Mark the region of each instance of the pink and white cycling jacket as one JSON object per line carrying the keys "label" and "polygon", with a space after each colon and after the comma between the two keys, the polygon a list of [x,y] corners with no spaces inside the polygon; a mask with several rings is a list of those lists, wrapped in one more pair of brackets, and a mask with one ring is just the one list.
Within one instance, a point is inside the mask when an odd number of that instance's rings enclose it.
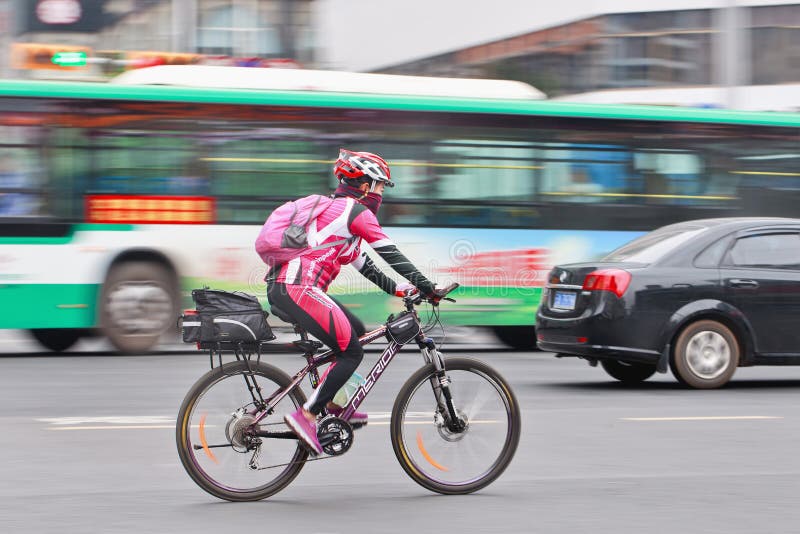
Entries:
{"label": "pink and white cycling jacket", "polygon": [[361,270],[367,258],[359,254],[362,238],[374,248],[394,247],[394,243],[386,235],[372,212],[353,198],[345,197],[337,197],[328,208],[311,223],[307,230],[308,244],[313,247],[345,239],[345,243],[311,251],[282,265],[274,279],[277,282],[294,285],[314,286],[326,290],[338,274],[342,265],[353,264],[356,269]]}

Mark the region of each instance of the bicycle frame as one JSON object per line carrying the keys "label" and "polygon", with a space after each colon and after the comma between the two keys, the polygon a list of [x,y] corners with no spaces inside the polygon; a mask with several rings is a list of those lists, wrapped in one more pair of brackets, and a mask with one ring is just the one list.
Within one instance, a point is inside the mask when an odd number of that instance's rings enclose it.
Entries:
{"label": "bicycle frame", "polygon": [[[365,377],[365,381],[349,400],[340,417],[347,421],[363,402],[390,363],[405,344],[397,343],[387,335],[388,329],[387,325],[382,325],[376,329],[361,336],[358,340],[362,346],[369,344],[382,337],[388,337],[390,343],[384,350],[371,370]],[[293,376],[289,386],[272,394],[269,398],[264,400],[264,410],[260,410],[254,421],[256,425],[271,413],[274,407],[291,391],[300,384],[307,375],[311,374],[312,384],[315,388],[319,386],[318,367],[331,362],[335,359],[335,354],[331,349],[319,355],[306,352],[307,365]],[[444,401],[442,397],[442,390],[440,386],[446,386],[444,375],[444,365],[442,357],[436,348],[435,342],[431,338],[427,338],[421,329],[414,339],[417,343],[426,363],[433,363],[436,369],[438,380],[432,382],[437,401],[441,407],[447,411],[453,420],[457,420],[450,398],[449,392],[445,387]],[[419,325],[419,317],[414,310],[414,319]],[[265,433],[264,437],[278,437],[271,433]]]}

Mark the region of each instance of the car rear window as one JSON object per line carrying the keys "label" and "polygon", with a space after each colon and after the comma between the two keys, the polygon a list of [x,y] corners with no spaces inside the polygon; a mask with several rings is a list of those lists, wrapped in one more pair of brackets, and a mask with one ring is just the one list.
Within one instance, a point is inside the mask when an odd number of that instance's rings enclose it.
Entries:
{"label": "car rear window", "polygon": [[707,227],[689,226],[684,226],[679,228],[661,229],[648,233],[622,246],[608,254],[603,260],[617,262],[624,261],[640,263],[651,263],[660,259],[667,253],[705,231]]}

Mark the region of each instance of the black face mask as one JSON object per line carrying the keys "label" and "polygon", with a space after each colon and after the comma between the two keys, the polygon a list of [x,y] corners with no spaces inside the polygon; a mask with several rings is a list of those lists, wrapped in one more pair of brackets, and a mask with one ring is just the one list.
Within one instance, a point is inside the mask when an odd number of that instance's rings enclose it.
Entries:
{"label": "black face mask", "polygon": [[365,193],[358,188],[348,185],[341,182],[334,193],[334,197],[348,197],[353,198],[365,206],[377,216],[382,200],[382,195],[372,192]]}

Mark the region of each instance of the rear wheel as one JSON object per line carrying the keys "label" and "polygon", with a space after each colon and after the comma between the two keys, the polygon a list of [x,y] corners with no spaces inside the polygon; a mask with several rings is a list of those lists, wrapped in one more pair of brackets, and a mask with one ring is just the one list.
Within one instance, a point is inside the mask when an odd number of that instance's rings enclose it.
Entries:
{"label": "rear wheel", "polygon": [[709,389],[718,388],[726,384],[734,374],[740,359],[740,350],[738,341],[732,331],[722,323],[712,320],[701,320],[688,325],[677,338],[671,361],[671,372],[681,383],[697,389]]}
{"label": "rear wheel", "polygon": [[177,294],[173,275],[168,268],[158,263],[137,261],[121,263],[112,267],[103,286],[100,305],[101,324],[105,334],[116,348],[125,353],[136,353],[149,351],[155,347],[163,333],[176,325],[177,309]]}
{"label": "rear wheel", "polygon": [[511,347],[518,350],[537,350],[535,326],[494,326],[493,331],[499,340]]}
{"label": "rear wheel", "polygon": [[286,373],[264,362],[236,361],[213,369],[200,378],[184,399],[177,418],[176,437],[179,457],[188,474],[202,489],[219,498],[230,501],[255,501],[271,496],[286,487],[299,473],[309,455],[283,421],[283,416],[294,411],[307,400],[300,387],[296,387],[278,403],[268,415],[255,424],[255,419],[263,413],[262,399],[267,400],[274,394],[288,387],[292,380]]}
{"label": "rear wheel", "polygon": [[[415,372],[402,387],[394,404],[391,419],[391,438],[394,451],[402,467],[413,480],[429,490],[444,494],[465,494],[476,491],[488,485],[502,473],[512,460],[520,438],[520,412],[515,396],[506,382],[496,371],[481,362],[464,358],[445,359],[445,377],[438,377],[434,365],[430,364]],[[445,397],[442,381],[447,382],[457,420],[450,417],[448,410],[442,410],[439,400]]]}
{"label": "rear wheel", "polygon": [[638,384],[650,378],[656,371],[656,365],[632,362],[628,362],[613,360],[602,360],[601,365],[606,372],[612,377],[626,384]]}
{"label": "rear wheel", "polygon": [[34,329],[30,330],[31,335],[44,347],[54,352],[61,352],[65,351],[74,345],[82,336],[84,331],[80,329],[73,329],[65,328],[63,329]]}

